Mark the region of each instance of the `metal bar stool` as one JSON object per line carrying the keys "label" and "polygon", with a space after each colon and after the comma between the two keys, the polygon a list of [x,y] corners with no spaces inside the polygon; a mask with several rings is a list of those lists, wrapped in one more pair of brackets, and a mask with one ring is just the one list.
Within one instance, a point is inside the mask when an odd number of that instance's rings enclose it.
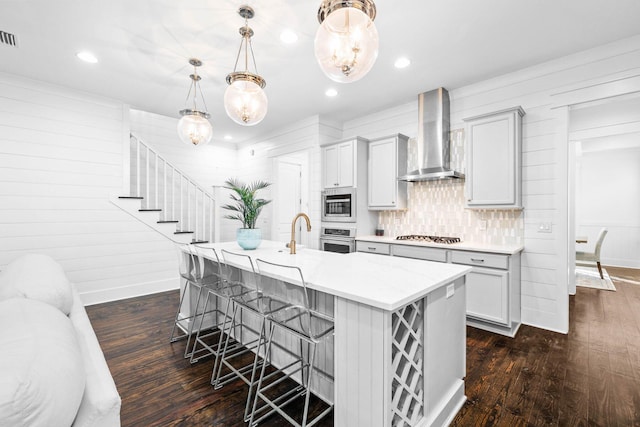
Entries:
{"label": "metal bar stool", "polygon": [[[194,326],[198,317],[202,318],[206,315],[213,315],[217,316],[220,312],[217,307],[210,308],[208,303],[201,304],[202,295],[205,289],[222,287],[223,283],[218,267],[205,265],[194,246],[190,244],[176,245],[177,250],[180,276],[184,281],[184,286],[177,311],[175,316],[170,339],[171,343],[187,338],[184,355],[188,359],[191,355],[191,338],[194,332]],[[188,309],[188,314],[183,313]]]}
{"label": "metal bar stool", "polygon": [[[266,342],[265,359],[269,358],[273,342],[274,330],[278,329],[300,340],[300,353],[297,360],[279,369],[281,376],[268,384],[264,383],[266,379],[265,373],[266,363],[262,366],[249,423],[250,426],[254,426],[267,417],[276,412],[293,425],[297,427],[311,427],[333,410],[333,405],[327,402],[328,407],[309,422],[308,416],[311,382],[314,371],[314,362],[317,344],[333,335],[334,319],[313,309],[310,304],[308,291],[301,271],[298,267],[278,264],[258,259],[256,261],[262,290],[268,286],[275,286],[285,290],[289,306],[267,316],[270,326]],[[291,378],[300,371],[300,383],[276,397],[268,397],[265,393],[287,380]],[[300,424],[282,409],[300,397],[304,397],[304,408]],[[307,344],[307,361],[304,360],[303,343]],[[258,408],[259,399],[266,403],[262,408]],[[265,406],[271,409],[265,413],[260,413]],[[288,369],[300,364],[292,370]]]}
{"label": "metal bar stool", "polygon": [[[246,288],[228,280],[228,275],[225,264],[221,263],[217,252],[212,248],[202,248],[203,253],[211,251],[206,257],[196,252],[194,256],[207,274],[206,277],[218,277],[217,281],[205,280],[206,285],[201,290],[205,295],[203,307],[208,307],[211,301],[214,301],[216,309],[208,311],[200,310],[199,321],[194,331],[196,335],[190,354],[191,358],[191,363],[195,363],[201,359],[212,355],[216,357],[214,367],[218,356],[223,333],[228,322],[232,298],[248,292]],[[209,312],[215,316],[211,326],[203,328],[204,319]],[[224,312],[217,308],[220,303],[225,305]],[[193,319],[195,325],[198,319]],[[213,339],[216,335],[220,336]]]}
{"label": "metal bar stool", "polygon": [[[233,314],[229,316],[230,324],[224,328],[226,338],[223,346],[221,334],[218,346],[222,351],[217,354],[211,381],[215,389],[219,389],[228,382],[240,377],[249,387],[245,408],[244,419],[248,420],[252,399],[253,391],[257,378],[256,373],[259,366],[268,364],[267,359],[260,360],[261,349],[264,345],[266,330],[266,320],[268,316],[287,307],[287,303],[261,291],[258,286],[259,281],[252,260],[248,255],[221,250],[227,274],[226,278],[230,286],[238,286],[246,291],[235,294],[230,298],[233,304]],[[255,352],[252,362],[240,367],[236,366],[232,361],[250,352]],[[250,320],[245,321],[243,314],[246,310],[260,325],[251,325]],[[244,330],[250,331],[257,338],[245,342]],[[232,333],[236,345],[230,347],[229,344]],[[229,369],[229,373],[222,375],[223,366]],[[240,311],[240,324],[238,325],[237,316]]]}

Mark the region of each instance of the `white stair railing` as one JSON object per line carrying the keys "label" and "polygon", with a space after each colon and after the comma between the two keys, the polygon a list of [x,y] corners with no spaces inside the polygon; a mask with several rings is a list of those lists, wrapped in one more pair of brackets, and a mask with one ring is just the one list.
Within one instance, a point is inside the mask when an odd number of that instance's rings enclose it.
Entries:
{"label": "white stair railing", "polygon": [[159,211],[160,222],[177,222],[177,233],[184,233],[193,232],[193,240],[214,242],[216,233],[215,224],[216,201],[213,196],[191,178],[170,163],[150,146],[134,135],[130,133],[130,192],[131,196],[142,198],[142,210]]}

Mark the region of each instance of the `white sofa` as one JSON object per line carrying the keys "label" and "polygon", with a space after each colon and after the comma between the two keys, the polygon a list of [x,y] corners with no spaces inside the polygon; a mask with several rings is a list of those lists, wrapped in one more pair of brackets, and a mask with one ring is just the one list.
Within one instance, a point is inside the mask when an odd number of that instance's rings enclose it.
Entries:
{"label": "white sofa", "polygon": [[0,321],[9,336],[3,339],[3,348],[0,352],[0,426],[120,427],[121,400],[99,344],[76,288],[68,281],[61,266],[49,257],[42,255],[24,255],[6,266],[0,274]]}

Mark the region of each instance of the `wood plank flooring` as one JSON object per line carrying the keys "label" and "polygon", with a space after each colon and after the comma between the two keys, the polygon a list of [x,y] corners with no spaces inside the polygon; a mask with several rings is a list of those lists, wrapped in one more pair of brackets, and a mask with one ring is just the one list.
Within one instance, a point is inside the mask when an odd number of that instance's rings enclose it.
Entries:
{"label": "wood plank flooring", "polygon": [[[466,389],[467,401],[453,422],[456,426],[640,426],[640,270],[606,267],[618,292],[581,288],[570,299],[570,332],[566,335],[523,326],[514,340],[471,327],[467,328],[467,368]],[[123,401],[121,415],[122,426],[209,426],[226,427],[246,425],[242,420],[247,387],[238,380],[217,391],[209,384],[212,362],[206,359],[194,365],[183,359],[184,341],[169,344],[168,340],[178,299],[177,291],[163,293],[86,307]],[[260,425],[271,426],[287,425],[275,415]],[[333,426],[331,416],[318,425]]]}

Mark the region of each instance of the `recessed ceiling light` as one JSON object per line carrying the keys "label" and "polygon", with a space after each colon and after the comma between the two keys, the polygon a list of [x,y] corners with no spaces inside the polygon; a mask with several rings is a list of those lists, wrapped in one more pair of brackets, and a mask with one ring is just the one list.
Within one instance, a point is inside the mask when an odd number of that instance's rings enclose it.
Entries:
{"label": "recessed ceiling light", "polygon": [[326,90],[325,95],[328,97],[333,97],[337,96],[338,92],[334,89],[333,88]]}
{"label": "recessed ceiling light", "polygon": [[292,44],[298,41],[298,35],[293,31],[289,29],[286,29],[282,31],[280,35],[280,39],[283,43],[288,44]]}
{"label": "recessed ceiling light", "polygon": [[404,57],[400,57],[402,58],[399,58],[395,61],[394,66],[399,69],[405,68],[409,66],[411,63],[411,62],[408,58]]}
{"label": "recessed ceiling light", "polygon": [[80,59],[86,62],[91,63],[93,64],[98,62],[98,59],[90,52],[87,51],[77,52],[76,56]]}
{"label": "recessed ceiling light", "polygon": [[226,141],[232,140],[232,136],[227,134],[227,135],[224,136],[224,140],[228,140]]}

